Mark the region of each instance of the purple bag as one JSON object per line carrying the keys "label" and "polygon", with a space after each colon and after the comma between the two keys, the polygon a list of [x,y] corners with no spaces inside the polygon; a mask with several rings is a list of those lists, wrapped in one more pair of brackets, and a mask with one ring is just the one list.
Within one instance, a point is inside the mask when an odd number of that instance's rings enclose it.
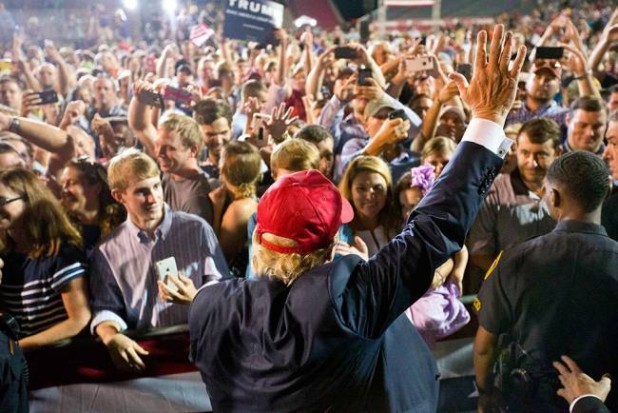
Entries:
{"label": "purple bag", "polygon": [[426,341],[428,345],[433,346],[436,340],[451,335],[467,324],[470,320],[470,315],[466,308],[458,298],[460,295],[459,288],[449,280],[444,284],[433,289],[429,289],[421,298],[404,312],[410,320],[416,327]]}

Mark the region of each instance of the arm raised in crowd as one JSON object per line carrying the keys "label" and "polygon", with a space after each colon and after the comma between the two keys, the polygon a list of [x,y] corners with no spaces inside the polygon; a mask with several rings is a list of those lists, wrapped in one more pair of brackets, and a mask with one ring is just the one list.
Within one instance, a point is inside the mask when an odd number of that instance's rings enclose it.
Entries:
{"label": "arm raised in crowd", "polygon": [[300,40],[304,48],[303,52],[302,63],[304,63],[304,70],[307,75],[313,68],[315,64],[316,59],[313,50],[313,40],[314,40],[312,32],[310,30],[306,30],[301,36]]}
{"label": "arm raised in crowd", "polygon": [[566,44],[562,44],[563,47],[570,52],[569,57],[565,60],[565,64],[573,74],[578,83],[579,92],[580,96],[593,96],[599,98],[601,98],[600,92],[593,80],[592,72],[584,55],[581,51],[576,48]]}
{"label": "arm raised in crowd", "polygon": [[62,164],[68,162],[75,154],[76,149],[73,141],[66,131],[55,126],[50,125],[46,123],[22,117],[10,117],[0,112],[0,130],[5,131],[10,131],[16,133],[33,144],[47,151],[57,154],[62,161]]}
{"label": "arm raised in crowd", "polygon": [[315,63],[312,67],[308,74],[305,86],[306,95],[314,96],[317,100],[322,85],[325,69],[333,63],[332,58],[332,54],[335,49],[335,45],[327,49],[321,54],[317,58]]}
{"label": "arm raised in crowd", "polygon": [[144,146],[145,152],[150,156],[156,159],[156,153],[154,143],[157,136],[157,130],[151,121],[152,111],[152,107],[140,101],[139,96],[142,91],[154,93],[154,88],[151,83],[143,81],[139,81],[134,84],[134,93],[129,106],[129,113],[128,118],[129,126],[133,131],[138,139]]}
{"label": "arm raised in crowd", "polygon": [[286,84],[288,72],[289,71],[286,54],[287,54],[288,43],[289,41],[287,32],[283,29],[278,29],[275,33],[275,37],[280,43],[278,47],[278,65],[276,82],[279,86],[283,86]]}
{"label": "arm raised in crowd", "polygon": [[66,63],[64,59],[54,45],[50,42],[46,42],[45,47],[45,51],[47,55],[57,67],[58,75],[58,92],[65,96],[75,87],[76,81],[75,74]]}
{"label": "arm raised in crowd", "polygon": [[349,46],[355,49],[359,56],[360,61],[365,65],[372,70],[372,77],[378,84],[383,89],[386,85],[386,81],[383,74],[381,69],[375,61],[370,55],[365,47],[357,43],[351,43]]}
{"label": "arm raised in crowd", "polygon": [[602,61],[605,54],[609,49],[611,45],[618,43],[618,8],[616,8],[601,35],[595,47],[591,52],[588,63],[595,76],[599,77],[603,74],[599,70],[599,66]]}
{"label": "arm raised in crowd", "polygon": [[431,106],[427,112],[423,120],[420,132],[413,141],[411,146],[411,150],[420,153],[427,141],[433,138],[437,129],[440,112],[446,103],[452,101],[459,93],[456,85],[453,81],[449,81],[438,93],[436,97],[434,98]]}

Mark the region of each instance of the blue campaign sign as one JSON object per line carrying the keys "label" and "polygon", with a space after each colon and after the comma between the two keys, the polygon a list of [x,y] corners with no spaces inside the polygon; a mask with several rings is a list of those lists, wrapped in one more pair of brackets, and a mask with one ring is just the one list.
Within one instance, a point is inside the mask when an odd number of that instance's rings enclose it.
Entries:
{"label": "blue campaign sign", "polygon": [[257,42],[262,44],[273,43],[273,29],[281,27],[283,22],[284,6],[273,1],[265,0],[227,0],[223,35],[228,38],[238,39]]}

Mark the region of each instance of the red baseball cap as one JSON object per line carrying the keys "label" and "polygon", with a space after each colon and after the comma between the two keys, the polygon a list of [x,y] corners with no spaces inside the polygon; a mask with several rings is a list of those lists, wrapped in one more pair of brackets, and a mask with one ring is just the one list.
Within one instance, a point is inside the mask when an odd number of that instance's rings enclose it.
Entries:
{"label": "red baseball cap", "polygon": [[562,68],[561,64],[558,60],[552,59],[534,59],[533,72],[534,74],[538,73],[544,70],[550,72],[555,78],[561,79],[562,73]]}
{"label": "red baseball cap", "polygon": [[[317,170],[306,170],[287,175],[276,181],[264,194],[261,198],[257,208],[257,219],[256,234],[260,244],[272,251],[288,254],[292,253],[307,254],[330,245],[342,224],[350,222],[354,215],[352,207],[348,201],[343,197],[336,186]],[[265,232],[296,241],[298,245],[290,247],[280,245],[267,241],[262,236]]]}

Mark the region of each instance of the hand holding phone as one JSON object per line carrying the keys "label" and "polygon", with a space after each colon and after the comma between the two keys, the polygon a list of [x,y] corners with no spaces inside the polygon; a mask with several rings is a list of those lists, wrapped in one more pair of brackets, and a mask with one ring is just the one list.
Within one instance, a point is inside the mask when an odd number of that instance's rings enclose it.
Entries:
{"label": "hand holding phone", "polygon": [[159,108],[163,109],[163,99],[162,95],[153,91],[145,89],[141,89],[138,93],[137,97],[140,102],[147,105],[159,107]]}
{"label": "hand holding phone", "polygon": [[253,121],[252,121],[255,138],[256,146],[259,148],[266,146],[268,142],[268,131],[266,127],[266,124],[271,121],[271,116],[267,114],[257,112],[253,114]]}
{"label": "hand holding phone", "polygon": [[408,118],[404,110],[403,109],[399,109],[393,111],[388,114],[388,119],[396,119],[398,118],[404,120],[404,121],[409,119]]}
{"label": "hand holding phone", "polygon": [[53,90],[47,90],[45,91],[37,93],[40,100],[40,104],[42,105],[47,104],[56,103],[60,100],[59,99],[57,92]]}
{"label": "hand holding phone", "polygon": [[168,277],[171,276],[178,277],[178,271],[176,261],[174,257],[170,257],[156,262],[156,266],[158,274],[159,280],[163,282],[170,290],[175,291],[179,291],[174,283],[170,281]]}

